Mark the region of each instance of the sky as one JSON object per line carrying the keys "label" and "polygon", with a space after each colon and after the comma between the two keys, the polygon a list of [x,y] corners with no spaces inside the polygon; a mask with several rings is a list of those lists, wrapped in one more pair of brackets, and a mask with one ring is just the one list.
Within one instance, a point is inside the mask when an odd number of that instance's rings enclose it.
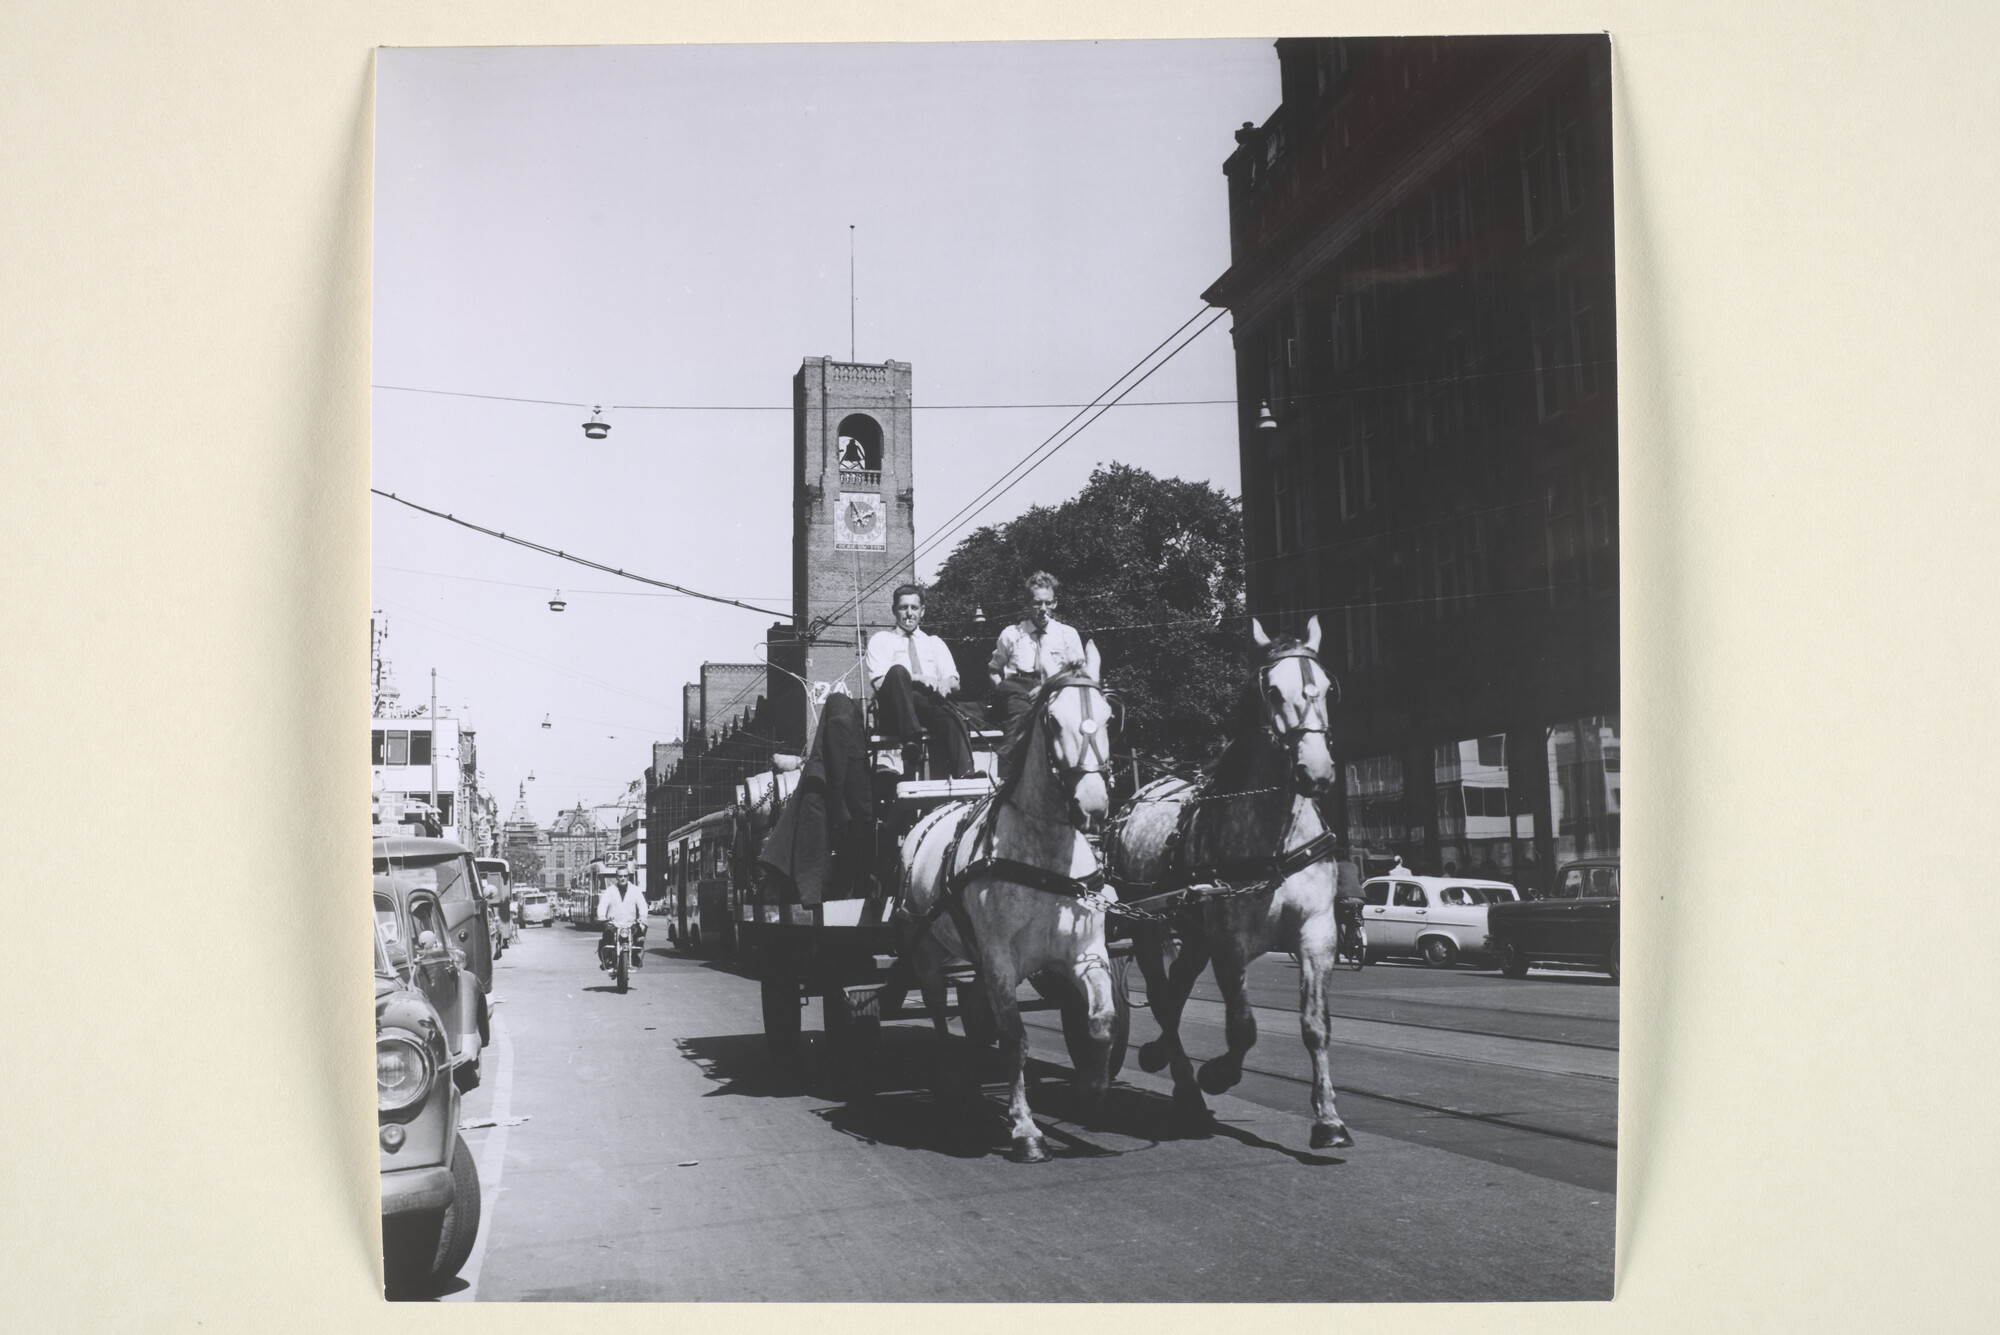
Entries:
{"label": "sky", "polygon": [[[790,612],[790,378],[807,356],[850,357],[850,239],[853,251],[852,356],[912,364],[918,543],[1072,416],[1073,409],[946,406],[1084,404],[1201,308],[1200,293],[1229,266],[1224,162],[1242,121],[1262,122],[1279,103],[1276,52],[1261,41],[384,49],[378,66],[373,353],[373,486],[474,522],[636,573]],[[389,628],[383,650],[407,705],[426,700],[435,668],[440,706],[477,729],[481,769],[505,816],[523,783],[538,822],[572,804],[613,803],[681,727],[680,687],[707,661],[757,662],[771,617],[650,589],[474,534],[378,497],[373,500],[373,602]],[[1133,400],[1223,400],[1223,404],[1113,409],[975,519],[972,527],[1074,496],[1097,465],[1117,461],[1239,492],[1229,322],[1225,316],[1131,395]],[[579,429],[595,404],[613,429],[597,443]],[[928,578],[957,539],[949,536],[919,567]]]}

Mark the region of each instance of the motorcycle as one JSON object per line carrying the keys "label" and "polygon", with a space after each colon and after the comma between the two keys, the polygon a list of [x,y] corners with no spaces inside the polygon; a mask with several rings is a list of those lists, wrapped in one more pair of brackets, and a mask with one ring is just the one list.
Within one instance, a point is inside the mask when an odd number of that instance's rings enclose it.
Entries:
{"label": "motorcycle", "polygon": [[643,925],[617,927],[613,940],[599,943],[600,968],[613,972],[616,991],[623,995],[628,989],[630,972],[643,966]]}

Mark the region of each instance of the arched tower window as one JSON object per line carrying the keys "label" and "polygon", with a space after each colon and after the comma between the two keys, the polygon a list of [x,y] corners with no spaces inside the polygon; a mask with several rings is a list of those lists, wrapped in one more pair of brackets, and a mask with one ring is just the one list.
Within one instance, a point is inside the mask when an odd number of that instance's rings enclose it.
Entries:
{"label": "arched tower window", "polygon": [[842,419],[838,427],[839,465],[844,481],[867,486],[879,485],[883,450],[882,430],[879,424],[867,414],[853,413]]}

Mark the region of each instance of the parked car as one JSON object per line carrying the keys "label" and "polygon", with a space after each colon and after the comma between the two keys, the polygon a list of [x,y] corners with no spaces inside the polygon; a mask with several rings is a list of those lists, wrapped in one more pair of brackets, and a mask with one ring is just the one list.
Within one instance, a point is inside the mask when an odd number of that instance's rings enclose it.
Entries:
{"label": "parked car", "polygon": [[524,891],[519,894],[518,918],[523,925],[541,925],[545,927],[553,927],[556,918],[555,907],[547,893],[539,891]]}
{"label": "parked car", "polygon": [[1617,859],[1584,859],[1561,866],[1549,897],[1495,908],[1490,917],[1490,929],[1503,973],[1512,978],[1525,977],[1531,965],[1539,963],[1581,964],[1606,970],[1615,982],[1620,976],[1620,868]]}
{"label": "parked car", "polygon": [[1488,906],[1517,899],[1518,891],[1504,882],[1455,877],[1435,877],[1404,874],[1372,878],[1362,884],[1363,922],[1370,960],[1390,956],[1418,956],[1434,967],[1447,967],[1463,959],[1484,959],[1491,953],[1488,931]]}
{"label": "parked car", "polygon": [[502,858],[475,858],[474,863],[480,878],[486,899],[494,911],[495,953],[496,959],[504,956],[504,950],[518,940],[518,925],[513,916],[513,896],[510,865]]}
{"label": "parked car", "polygon": [[378,1138],[385,1271],[391,1290],[451,1277],[465,1264],[477,1232],[482,1204],[476,1162],[458,1129],[462,1096],[451,1072],[450,1028],[416,982],[414,957],[407,948],[393,949],[379,913],[375,944],[375,996],[378,1078]]}
{"label": "parked car", "polygon": [[399,881],[393,876],[377,875],[374,879],[373,901],[378,933],[392,963],[410,985],[421,991],[440,1018],[449,1051],[445,1068],[461,1091],[476,1088],[480,1080],[481,1058],[490,1034],[490,1013],[486,994],[466,963],[464,952],[450,942],[444,905],[436,890]]}
{"label": "parked car", "polygon": [[441,838],[383,836],[373,839],[374,872],[378,876],[387,875],[401,885],[433,889],[444,910],[446,930],[443,939],[460,950],[484,993],[492,990],[494,946],[482,884],[470,853],[458,843]]}

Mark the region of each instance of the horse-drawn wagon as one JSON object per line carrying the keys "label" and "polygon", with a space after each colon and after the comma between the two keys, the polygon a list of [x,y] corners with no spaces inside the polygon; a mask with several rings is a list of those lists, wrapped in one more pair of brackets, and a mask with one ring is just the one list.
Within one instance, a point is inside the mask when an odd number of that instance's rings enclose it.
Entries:
{"label": "horse-drawn wagon", "polygon": [[[741,891],[736,934],[759,974],[765,1035],[773,1052],[789,1053],[801,1047],[801,1008],[815,997],[822,1003],[826,1052],[839,1079],[858,1081],[887,1021],[929,1018],[941,1035],[954,1014],[975,1044],[999,1043],[1016,1076],[1013,1116],[1016,1157],[1033,1160],[1046,1154],[1026,1110],[1022,1010],[1059,1010],[1065,1039],[1087,1099],[1100,1095],[1122,1063],[1129,1023],[1122,954],[1115,960],[1104,938],[1107,905],[1092,835],[1108,815],[1111,708],[1098,683],[1094,646],[1085,667],[1044,683],[1027,715],[1007,734],[974,730],[975,778],[937,777],[920,742],[906,748],[865,729],[865,775],[839,774],[822,755],[759,776],[738,795],[743,850],[755,850],[757,873]],[[859,707],[837,695],[827,705],[859,723]],[[821,723],[821,737],[843,725],[838,717]],[[904,1008],[912,993],[922,993],[923,1008]],[[1039,995],[1034,1001],[1017,996],[1024,983]]]}

